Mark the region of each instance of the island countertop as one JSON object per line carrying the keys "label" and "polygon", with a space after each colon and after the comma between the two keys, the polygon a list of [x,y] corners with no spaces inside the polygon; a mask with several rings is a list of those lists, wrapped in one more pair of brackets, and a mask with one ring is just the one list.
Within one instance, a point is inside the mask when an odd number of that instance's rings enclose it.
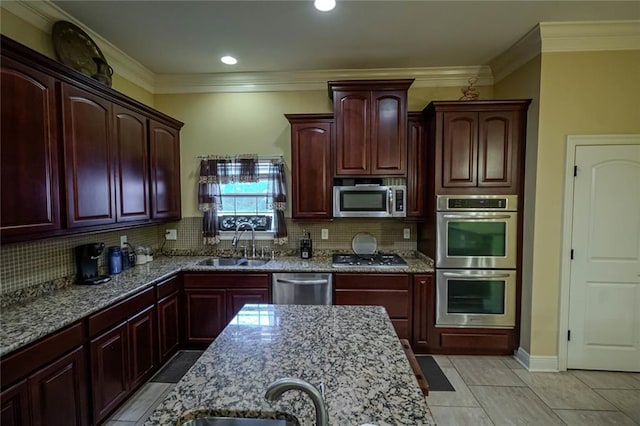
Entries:
{"label": "island countertop", "polygon": [[365,306],[246,305],[203,354],[146,422],[147,426],[176,424],[183,420],[204,415],[216,415],[273,418],[284,413],[295,416],[302,425],[314,425],[315,413],[311,399],[298,391],[287,391],[277,402],[269,402],[264,397],[268,385],[279,378],[290,377],[303,379],[318,387],[322,381],[326,389],[325,400],[331,425],[430,425],[434,423],[431,414],[388,316],[383,307]]}

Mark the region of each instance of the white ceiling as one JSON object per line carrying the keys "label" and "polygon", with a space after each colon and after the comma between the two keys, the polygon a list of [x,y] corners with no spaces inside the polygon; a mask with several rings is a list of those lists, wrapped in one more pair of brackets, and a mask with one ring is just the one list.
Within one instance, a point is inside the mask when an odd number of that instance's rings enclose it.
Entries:
{"label": "white ceiling", "polygon": [[[52,1],[59,7],[96,32],[156,74],[174,74],[392,68],[462,66],[485,65],[520,39],[540,22],[621,20],[640,19],[640,1],[403,1],[399,0],[379,1],[339,0],[336,9],[327,13],[316,12],[310,0],[274,1],[237,1]],[[227,54],[237,57],[240,63],[233,67],[222,64],[218,58]]]}

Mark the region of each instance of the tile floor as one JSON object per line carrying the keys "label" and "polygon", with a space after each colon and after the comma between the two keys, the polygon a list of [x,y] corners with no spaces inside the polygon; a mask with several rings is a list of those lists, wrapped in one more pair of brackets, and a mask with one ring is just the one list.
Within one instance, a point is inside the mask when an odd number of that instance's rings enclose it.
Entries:
{"label": "tile floor", "polygon": [[[530,373],[511,357],[466,356],[446,356],[436,355],[434,357],[456,390],[455,392],[431,392],[427,400],[438,426],[459,425],[579,425],[640,425],[640,374],[597,371],[581,371],[575,370],[559,373]],[[110,426],[128,426],[141,425],[174,385],[159,383],[147,383],[119,410],[106,423]]]}

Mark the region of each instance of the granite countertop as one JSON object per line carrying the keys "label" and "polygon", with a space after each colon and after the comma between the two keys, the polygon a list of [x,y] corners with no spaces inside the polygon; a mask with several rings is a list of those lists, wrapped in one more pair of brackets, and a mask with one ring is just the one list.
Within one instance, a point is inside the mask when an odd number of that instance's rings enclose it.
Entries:
{"label": "granite countertop", "polygon": [[433,272],[433,262],[426,257],[406,258],[408,267],[388,269],[383,267],[365,268],[331,268],[331,257],[315,257],[309,260],[303,260],[297,257],[287,257],[277,258],[260,267],[238,266],[198,266],[198,262],[211,256],[159,256],[152,262],[134,267],[112,277],[110,282],[94,286],[72,285],[26,300],[17,302],[3,308],[0,326],[0,356],[3,356],[104,308],[137,293],[141,290],[182,271],[202,272],[223,271],[256,271],[273,272],[282,271],[329,272],[414,273]]}
{"label": "granite countertop", "polygon": [[281,418],[285,413],[295,416],[302,425],[314,425],[315,411],[311,400],[297,391],[287,391],[278,401],[270,402],[263,398],[268,385],[277,379],[285,377],[301,378],[316,386],[324,382],[330,425],[360,425],[366,423],[378,425],[429,425],[434,423],[430,412],[388,316],[383,307],[365,306],[246,305],[210,346],[148,419],[146,425],[166,425],[205,415],[217,415],[239,417]]}

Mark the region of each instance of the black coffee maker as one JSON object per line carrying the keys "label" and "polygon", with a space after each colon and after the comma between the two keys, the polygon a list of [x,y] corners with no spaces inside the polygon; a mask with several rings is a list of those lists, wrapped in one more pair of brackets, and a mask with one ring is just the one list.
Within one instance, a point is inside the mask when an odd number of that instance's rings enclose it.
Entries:
{"label": "black coffee maker", "polygon": [[78,284],[83,284],[92,285],[106,283],[112,279],[109,275],[98,275],[98,261],[105,247],[105,243],[92,243],[78,246],[75,247],[75,251],[77,270],[77,278]]}

